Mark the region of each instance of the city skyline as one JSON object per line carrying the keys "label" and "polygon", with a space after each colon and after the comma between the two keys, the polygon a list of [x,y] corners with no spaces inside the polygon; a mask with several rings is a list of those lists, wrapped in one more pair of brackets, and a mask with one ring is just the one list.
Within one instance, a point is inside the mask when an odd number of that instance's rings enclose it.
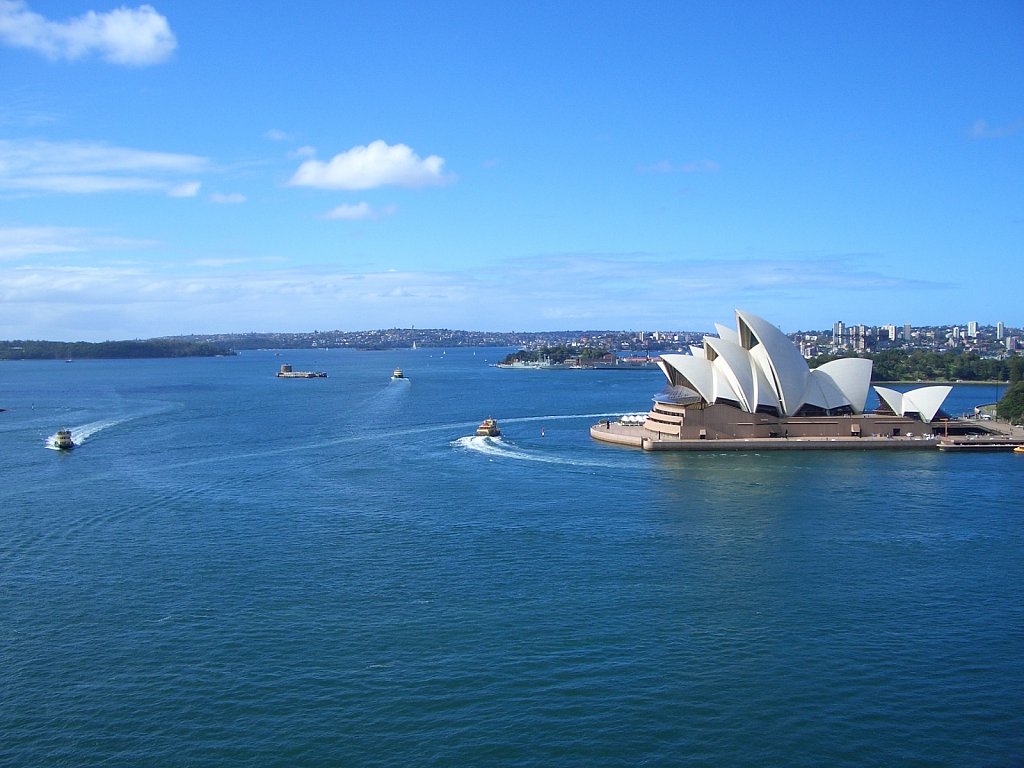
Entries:
{"label": "city skyline", "polygon": [[1019,261],[1024,234],[1024,40],[1024,9],[1012,2],[837,6],[740,4],[574,2],[493,7],[466,2],[261,4],[177,2],[119,6],[107,2],[0,1],[0,338],[94,341],[196,334],[420,327],[531,331],[565,328],[709,328],[722,313],[740,307],[768,318],[787,333],[857,317],[869,325],[943,326],[959,316],[983,325],[1022,326],[1020,287],[1001,273]]}

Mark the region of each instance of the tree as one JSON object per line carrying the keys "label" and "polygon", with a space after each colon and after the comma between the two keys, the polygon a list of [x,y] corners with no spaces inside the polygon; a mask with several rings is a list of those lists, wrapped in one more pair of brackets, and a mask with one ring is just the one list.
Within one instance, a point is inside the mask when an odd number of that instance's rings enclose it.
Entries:
{"label": "tree", "polygon": [[1018,379],[1015,383],[1010,386],[1004,396],[997,405],[997,414],[999,418],[1004,419],[1014,424],[1020,424],[1024,423],[1024,379]]}
{"label": "tree", "polygon": [[1009,380],[1011,384],[1020,381],[1024,378],[1024,357],[1016,355],[1010,359],[1009,366]]}

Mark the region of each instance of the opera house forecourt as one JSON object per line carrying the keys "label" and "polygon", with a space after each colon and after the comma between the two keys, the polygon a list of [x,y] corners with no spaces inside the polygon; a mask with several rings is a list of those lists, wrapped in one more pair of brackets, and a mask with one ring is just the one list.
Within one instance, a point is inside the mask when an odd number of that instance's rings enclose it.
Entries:
{"label": "opera house forecourt", "polygon": [[860,358],[842,358],[811,369],[793,342],[778,328],[758,316],[737,309],[735,330],[716,323],[717,336],[704,336],[703,345],[691,347],[692,354],[664,354],[658,363],[669,382],[644,418],[601,422],[591,427],[591,436],[598,440],[652,450],[849,449],[886,448],[935,448],[938,438],[986,429],[951,422],[941,407],[952,386],[927,386],[905,392],[875,386],[880,405],[876,412],[865,412],[873,361]]}

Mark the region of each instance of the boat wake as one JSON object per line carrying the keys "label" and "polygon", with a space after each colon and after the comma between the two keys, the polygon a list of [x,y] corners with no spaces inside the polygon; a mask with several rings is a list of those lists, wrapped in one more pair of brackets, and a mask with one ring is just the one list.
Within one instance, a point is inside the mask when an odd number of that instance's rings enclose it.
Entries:
{"label": "boat wake", "polygon": [[622,465],[611,462],[590,460],[538,451],[530,451],[519,447],[500,437],[478,436],[465,436],[451,442],[451,446],[458,449],[476,452],[487,456],[493,459],[507,459],[542,463],[589,467],[617,468]]}
{"label": "boat wake", "polygon": [[[75,427],[70,428],[72,440],[76,446],[79,446],[95,434],[105,429],[122,423],[136,417],[124,417],[126,418],[99,420],[91,422]],[[46,443],[47,447],[53,450],[60,450],[53,445],[57,434],[55,433],[46,438]]]}
{"label": "boat wake", "polygon": [[505,418],[501,418],[501,423],[521,423],[543,421],[571,420],[586,419],[619,418],[623,412],[608,413],[575,414],[569,415],[552,415],[521,417]]}

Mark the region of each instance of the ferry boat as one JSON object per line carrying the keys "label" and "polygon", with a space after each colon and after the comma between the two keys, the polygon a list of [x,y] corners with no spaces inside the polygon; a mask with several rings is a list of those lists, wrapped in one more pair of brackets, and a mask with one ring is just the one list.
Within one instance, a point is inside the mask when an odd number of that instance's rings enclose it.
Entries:
{"label": "ferry boat", "polygon": [[57,432],[52,441],[52,446],[59,450],[70,450],[75,447],[75,443],[73,441],[71,431],[68,429],[62,429]]}
{"label": "ferry boat", "polygon": [[405,379],[402,369],[398,367],[396,367],[393,372],[391,377],[393,381],[394,380]]}
{"label": "ferry boat", "polygon": [[476,436],[495,437],[500,436],[501,433],[496,421],[492,418],[486,419],[480,424],[475,433]]}

